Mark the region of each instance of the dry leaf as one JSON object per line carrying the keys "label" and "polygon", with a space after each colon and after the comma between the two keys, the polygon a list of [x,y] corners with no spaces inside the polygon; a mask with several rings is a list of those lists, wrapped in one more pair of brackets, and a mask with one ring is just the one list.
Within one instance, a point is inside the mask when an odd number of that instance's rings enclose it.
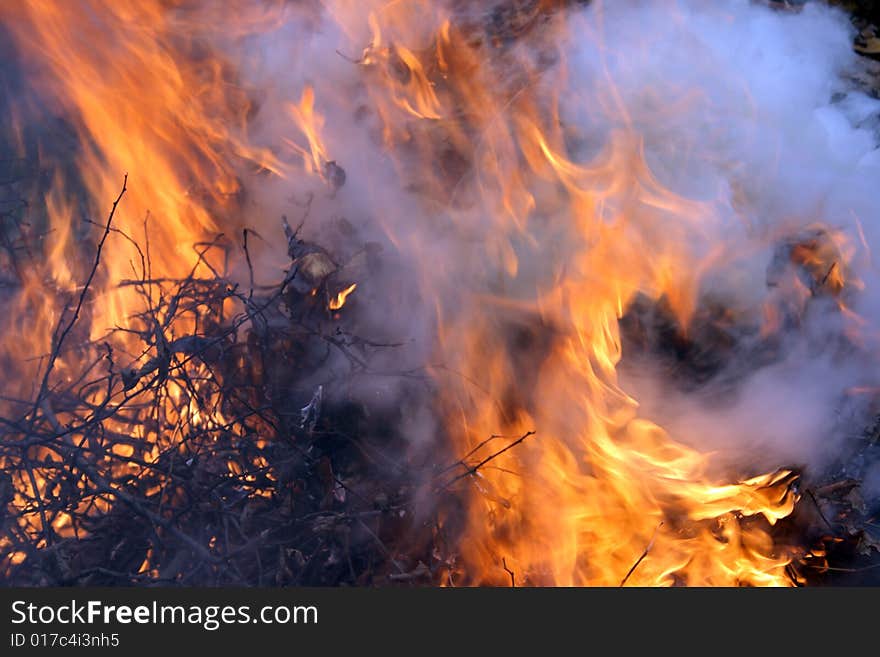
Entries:
{"label": "dry leaf", "polygon": [[336,267],[332,260],[326,254],[319,252],[313,252],[305,255],[297,260],[296,265],[299,271],[307,276],[311,282],[316,283],[322,280],[335,271]]}
{"label": "dry leaf", "polygon": [[853,48],[861,54],[880,55],[880,37],[875,36],[865,40],[864,45],[856,43]]}

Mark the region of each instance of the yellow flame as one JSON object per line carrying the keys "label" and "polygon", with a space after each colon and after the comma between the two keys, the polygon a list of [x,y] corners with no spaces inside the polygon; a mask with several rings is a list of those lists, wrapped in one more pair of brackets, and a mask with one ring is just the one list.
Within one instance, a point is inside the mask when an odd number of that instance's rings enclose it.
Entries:
{"label": "yellow flame", "polygon": [[[638,404],[619,386],[617,368],[623,355],[618,320],[637,293],[667,302],[684,328],[695,313],[701,272],[724,255],[713,248],[691,249],[720,222],[713,203],[683,198],[664,186],[648,167],[641,138],[629,120],[612,83],[595,89],[589,107],[612,114],[618,126],[590,162],[576,163],[568,154],[555,99],[529,75],[512,91],[499,82],[487,51],[438,8],[416,3],[374,3],[368,20],[372,37],[364,62],[393,72],[366,81],[390,152],[398,155],[398,174],[429,201],[442,201],[457,230],[481,245],[480,260],[491,273],[486,288],[516,290],[516,298],[483,291],[478,266],[465,286],[453,275],[448,282],[432,267],[423,271],[424,292],[435,295],[440,322],[435,371],[455,454],[469,454],[465,467],[481,466],[469,476],[453,478],[468,501],[467,521],[458,548],[460,568],[449,573],[451,583],[508,584],[511,570],[523,583],[558,585],[789,585],[790,552],[772,542],[771,527],[792,512],[796,500],[790,471],[728,479],[714,471],[711,457],[683,444],[638,413]],[[473,166],[473,176],[446,176],[438,165],[452,152]],[[352,6],[342,0],[329,4],[346,32],[357,34]],[[419,238],[405,240],[389,221],[390,239],[403,250],[426,250]],[[525,284],[522,261],[541,264]],[[416,121],[401,121],[400,108]],[[438,124],[438,117],[458,117]]]}
{"label": "yellow flame", "polygon": [[[351,39],[351,52],[363,52],[357,71],[381,131],[379,148],[392,157],[403,188],[417,191],[427,220],[439,217],[461,244],[475,245],[467,277],[425,264],[418,278],[438,317],[435,378],[440,385],[439,405],[455,456],[468,455],[470,474],[454,482],[464,501],[464,518],[450,518],[444,527],[465,526],[455,548],[461,572],[450,570],[450,582],[506,584],[511,570],[524,583],[562,585],[786,585],[791,553],[773,542],[772,526],[794,509],[793,473],[718,473],[712,459],[639,414],[638,403],[621,388],[617,370],[623,356],[619,319],[639,293],[667,302],[684,328],[694,316],[701,274],[713,264],[710,245],[701,242],[720,221],[714,203],[683,198],[659,182],[646,160],[641,136],[611,81],[596,85],[581,109],[614,120],[604,145],[584,163],[576,160],[554,90],[563,87],[565,63],[554,41],[564,42],[560,14],[547,11],[542,28],[551,55],[560,55],[558,85],[539,84],[547,67],[509,52],[518,74],[506,75],[481,27],[451,15],[445,3],[327,0],[322,4]],[[243,35],[268,30],[279,18],[260,3],[234,2],[232,10],[207,3],[189,12],[167,0],[32,0],[6,4],[0,10],[20,51],[46,68],[43,90],[69,115],[80,146],[77,162],[91,216],[104,216],[127,170],[130,190],[115,225],[127,235],[150,234],[152,277],[180,278],[202,264],[189,247],[219,230],[231,233],[244,222],[236,161],[282,175],[287,169],[270,149],[254,146],[247,125],[254,106],[223,53],[204,48],[211,34]],[[18,302],[29,324],[11,318],[10,342],[42,355],[50,347],[58,310],[44,303],[45,280],[67,292],[80,278],[71,266],[80,247],[72,223],[81,213],[58,178],[46,197],[50,231],[45,271],[29,273]],[[289,141],[308,172],[326,176],[328,127],[315,102],[352,112],[351,101],[329,81],[314,80],[289,107],[290,133],[304,136],[308,147]],[[828,239],[795,250],[793,258],[835,296],[852,280],[833,232]],[[105,282],[89,318],[91,339],[99,339],[112,326],[128,326],[145,301],[135,290]],[[138,453],[149,464],[166,451],[185,449],[180,435],[158,435],[145,428],[135,435],[143,444],[117,447],[120,456]],[[431,246],[420,231],[399,230],[411,217],[384,222],[390,242],[419,257]],[[223,426],[215,401],[193,398],[181,408],[182,419],[198,426]],[[107,282],[116,282],[130,275],[133,249],[109,249],[103,264]],[[26,510],[28,497],[51,495],[46,478],[18,482],[13,506]],[[60,454],[40,445],[29,453],[35,463],[60,460]],[[32,511],[23,515],[23,530],[38,536],[42,520]],[[342,308],[356,283],[329,300],[330,311]],[[192,392],[170,383],[166,394],[177,404]],[[69,518],[59,513],[51,520],[59,531],[69,530]],[[534,430],[535,434],[507,451],[500,447]],[[240,477],[243,465],[229,459],[226,472]],[[108,511],[111,501],[91,499],[95,512]],[[765,328],[771,330],[777,318],[767,309]],[[140,571],[153,568],[149,552]]]}
{"label": "yellow flame", "polygon": [[[88,0],[75,4],[38,0],[25,3],[1,3],[0,19],[24,59],[40,70],[34,81],[46,102],[64,115],[76,137],[75,176],[64,177],[60,166],[46,194],[47,227],[43,254],[23,269],[23,289],[16,300],[17,312],[3,319],[2,353],[24,351],[33,359],[13,358],[24,369],[9,375],[26,387],[52,347],[62,304],[48,301],[78,294],[90,263],[96,222],[103,222],[128,171],[128,190],[114,217],[114,232],[105,249],[79,324],[87,328],[85,339],[102,340],[113,327],[141,330],[143,325],[134,317],[155,301],[156,288],[142,295],[135,286],[120,286],[121,280],[140,277],[171,280],[222,270],[222,260],[215,251],[197,255],[192,246],[241,220],[237,161],[282,175],[282,165],[269,149],[253,145],[247,133],[247,117],[254,107],[235,77],[236,71],[220,52],[205,48],[206,36],[220,29],[229,36],[260,32],[276,24],[282,4],[238,2],[235,25],[208,3],[191,11],[159,0]],[[95,465],[115,467],[113,480],[138,475],[137,456],[149,464],[180,442],[181,435],[145,429],[136,430],[110,418],[105,428],[132,437],[131,443],[119,443]],[[57,488],[46,483],[52,471],[35,468],[33,485],[26,477],[15,483],[18,490],[13,502],[22,532],[39,537],[44,523],[27,498],[51,499]],[[215,412],[209,418],[193,399],[180,417],[166,415],[170,423],[190,421],[217,427],[225,421]],[[59,537],[73,535],[69,513],[54,512],[46,519]],[[85,494],[78,515],[106,513],[111,502]],[[166,329],[168,339],[194,330],[194,315],[185,313]],[[65,458],[50,445],[31,448],[28,457],[44,464]],[[58,358],[53,376],[71,382],[76,355]],[[217,408],[216,400],[201,392],[202,409]],[[93,392],[86,401],[98,404],[103,393]],[[145,353],[133,367],[143,366],[153,354]],[[142,245],[139,253],[121,233]],[[120,350],[130,347],[118,336]]]}
{"label": "yellow flame", "polygon": [[330,300],[329,309],[334,311],[342,308],[345,304],[348,297],[357,287],[357,283],[353,283],[346,288],[338,293],[334,298]]}
{"label": "yellow flame", "polygon": [[309,145],[309,150],[302,149],[293,142],[288,140],[289,144],[295,149],[302,153],[306,170],[322,175],[326,164],[328,160],[325,148],[321,140],[320,134],[324,124],[324,118],[315,112],[314,107],[315,100],[313,87],[307,85],[303,90],[299,104],[289,106],[289,110],[296,124],[305,135]]}

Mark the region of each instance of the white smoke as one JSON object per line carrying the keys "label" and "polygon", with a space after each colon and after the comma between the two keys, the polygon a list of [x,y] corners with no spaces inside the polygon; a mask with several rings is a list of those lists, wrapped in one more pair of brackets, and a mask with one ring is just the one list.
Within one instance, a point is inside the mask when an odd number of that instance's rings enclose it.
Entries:
{"label": "white smoke", "polygon": [[[575,33],[601,31],[604,41],[572,39],[576,73],[571,74],[572,95],[589,94],[592,79],[611,78],[625,107],[645,139],[647,155],[655,174],[666,184],[688,197],[714,200],[724,219],[704,239],[735,257],[704,281],[703,292],[724,299],[731,307],[754,316],[769,293],[765,279],[775,241],[817,222],[840,229],[859,249],[853,265],[866,288],[852,299],[854,309],[868,321],[861,333],[866,349],[857,353],[840,349],[837,340],[845,324],[834,313],[812,312],[799,333],[782,335],[784,357],[729,386],[707,385],[697,392],[681,393],[662,370],[628,371],[624,386],[642,403],[642,412],[682,440],[722,452],[732,459],[766,467],[783,464],[826,466],[839,452],[843,439],[858,433],[866,399],[852,398],[850,389],[876,385],[874,350],[880,283],[860,241],[861,230],[868,245],[878,243],[880,200],[873,191],[880,177],[877,135],[880,102],[853,88],[846,77],[861,64],[852,50],[852,29],[844,13],[810,2],[800,13],[777,12],[751,2],[662,2],[604,3],[602,13],[587,11],[576,20]],[[577,122],[578,104],[566,108]],[[732,366],[747,369],[751,364],[739,361]]]}
{"label": "white smoke", "polygon": [[[733,358],[738,377],[722,387],[712,379],[697,391],[682,392],[671,384],[662,368],[643,363],[623,371],[623,387],[642,403],[641,414],[666,427],[675,438],[724,453],[728,459],[769,467],[788,464],[827,465],[864,418],[863,397],[852,401],[851,389],[876,385],[873,333],[880,324],[880,284],[866,247],[880,241],[880,152],[877,147],[880,103],[847,81],[860,64],[851,47],[853,32],[845,13],[811,1],[798,12],[782,12],[745,0],[626,0],[566,9],[567,41],[560,45],[566,70],[550,65],[542,82],[550,95],[561,88],[561,119],[579,140],[571,159],[587,161],[617,126],[632,126],[644,139],[646,158],[656,178],[681,196],[710,203],[718,215],[692,235],[691,251],[700,258],[719,248],[724,256],[702,283],[702,293],[725,302],[749,323],[757,323],[768,295],[767,272],[780,242],[817,223],[838,229],[858,248],[851,267],[866,287],[847,300],[867,324],[860,328],[863,350],[841,350],[838,338],[847,326],[837,313],[816,306],[799,329],[782,335],[778,358],[749,372],[750,363]],[[416,370],[430,359],[435,319],[431,299],[423,297],[417,276],[436,275],[436,293],[455,294],[451,280],[472,282],[477,291],[491,285],[485,262],[475,262],[475,245],[441,229],[445,209],[429,215],[384,150],[375,120],[357,111],[369,105],[362,68],[351,62],[370,39],[364,14],[357,30],[344,31],[331,15],[313,8],[293,8],[278,30],[235,45],[246,83],[261,94],[261,107],[252,124],[253,136],[272,146],[298,137],[285,107],[298,100],[304,86],[313,84],[329,153],[348,172],[345,186],[332,195],[322,181],[301,176],[282,180],[250,179],[260,232],[279,237],[277,217],[286,213],[294,224],[305,198],[315,195],[303,234],[345,252],[353,243],[382,243],[384,270],[357,290],[357,330],[379,341],[398,341],[407,345],[378,358],[378,369]],[[392,404],[412,382],[375,375],[360,386],[359,393]],[[434,434],[434,421],[424,409],[411,413],[407,431],[428,440]],[[266,272],[284,265],[284,252],[276,243],[262,252]],[[534,56],[526,39],[503,56],[510,66]],[[521,262],[521,271],[541,269],[541,262]]]}

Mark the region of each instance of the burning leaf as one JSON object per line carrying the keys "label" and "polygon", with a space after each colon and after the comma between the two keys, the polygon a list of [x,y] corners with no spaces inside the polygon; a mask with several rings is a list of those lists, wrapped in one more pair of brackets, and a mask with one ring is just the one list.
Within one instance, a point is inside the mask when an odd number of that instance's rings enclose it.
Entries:
{"label": "burning leaf", "polygon": [[814,297],[830,295],[837,297],[860,287],[860,281],[853,276],[849,263],[852,256],[852,250],[841,233],[822,226],[811,225],[799,234],[786,241],[777,248],[767,271],[767,287],[778,287],[786,291],[785,300],[797,299],[797,292],[793,293],[793,287],[801,289],[801,296]]}
{"label": "burning leaf", "polygon": [[338,266],[323,249],[306,243],[298,242],[296,250],[301,254],[292,261],[297,273],[291,281],[292,287],[299,293],[304,295],[311,294],[324,283],[327,278],[338,270]]}

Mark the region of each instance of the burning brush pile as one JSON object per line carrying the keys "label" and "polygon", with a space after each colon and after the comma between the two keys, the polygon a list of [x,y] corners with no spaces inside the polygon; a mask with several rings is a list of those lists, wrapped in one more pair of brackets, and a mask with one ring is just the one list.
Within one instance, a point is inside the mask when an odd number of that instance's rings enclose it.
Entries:
{"label": "burning brush pile", "polygon": [[13,585],[555,585],[720,586],[867,583],[879,555],[880,280],[871,251],[880,238],[880,84],[866,35],[867,25],[822,2],[575,1],[185,0],[0,1],[4,124],[0,138],[0,363],[0,579]]}

